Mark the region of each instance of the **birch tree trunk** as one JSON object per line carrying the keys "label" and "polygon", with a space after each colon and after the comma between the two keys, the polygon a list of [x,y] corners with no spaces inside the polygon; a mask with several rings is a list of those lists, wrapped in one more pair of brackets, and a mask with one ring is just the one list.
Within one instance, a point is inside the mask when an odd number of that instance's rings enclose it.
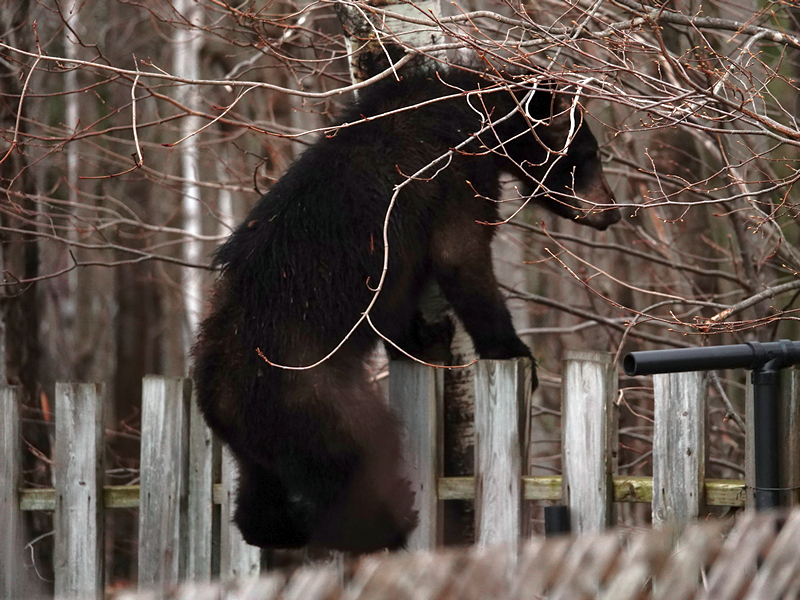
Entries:
{"label": "birch tree trunk", "polygon": [[[181,201],[183,225],[187,238],[183,245],[183,260],[192,263],[199,263],[202,258],[202,244],[199,240],[202,230],[200,189],[197,183],[199,175],[199,156],[196,135],[192,135],[202,126],[201,119],[190,114],[181,120],[180,137],[183,141],[179,147],[181,159],[182,195]],[[202,12],[200,4],[191,0],[174,0],[174,8],[191,27],[177,26],[173,47],[173,73],[178,77],[194,80],[199,79],[199,67],[202,38],[201,28]],[[195,338],[202,308],[202,271],[185,266],[182,271],[182,279],[184,314],[183,342],[187,368],[189,352]],[[199,97],[191,85],[180,85],[177,89],[177,100],[191,112],[199,105]]]}
{"label": "birch tree trunk", "polygon": [[[79,201],[78,192],[80,149],[79,145],[75,143],[66,144],[68,192],[71,209],[74,211]],[[74,325],[77,312],[78,269],[67,272],[67,291],[60,307],[65,321],[73,325],[70,332],[74,337],[75,329]],[[68,58],[77,58],[79,45],[70,30],[77,30],[79,26],[78,10],[80,5],[76,3],[66,15],[69,26],[64,29],[64,35],[65,53]],[[78,93],[72,93],[65,96],[66,108],[66,127],[72,132],[76,134],[80,117]],[[65,81],[67,91],[77,92],[78,88],[78,70],[72,69],[65,72]],[[70,240],[75,240],[77,236],[77,228],[70,227],[67,229]],[[74,339],[70,345],[74,348]]]}

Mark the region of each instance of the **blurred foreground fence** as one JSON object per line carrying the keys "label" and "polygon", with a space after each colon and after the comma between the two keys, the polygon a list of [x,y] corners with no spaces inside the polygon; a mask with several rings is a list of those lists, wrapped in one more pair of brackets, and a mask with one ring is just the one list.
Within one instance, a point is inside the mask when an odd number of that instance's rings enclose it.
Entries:
{"label": "blurred foreground fence", "polygon": [[[530,407],[529,361],[479,361],[476,365],[475,478],[442,478],[442,370],[407,362],[391,363],[388,396],[406,424],[409,468],[421,521],[409,544],[411,550],[430,550],[441,540],[442,501],[458,499],[475,499],[477,553],[407,556],[382,560],[408,570],[409,585],[417,585],[427,561],[445,561],[447,574],[460,566],[505,573],[502,559],[480,555],[480,549],[500,545],[515,549],[524,531],[526,500],[557,501],[568,504],[574,533],[599,533],[613,523],[613,502],[650,502],[655,525],[677,527],[703,513],[704,505],[749,506],[752,502],[752,443],[748,452],[745,480],[706,480],[705,389],[701,372],[655,376],[655,424],[652,477],[615,477],[617,438],[617,369],[609,354],[572,351],[564,361],[562,388],[562,424],[563,476],[529,477],[525,463]],[[19,389],[0,388],[0,462],[1,524],[5,534],[0,559],[4,564],[2,598],[12,597],[15,573],[8,557],[21,552],[18,511],[49,510],[55,513],[55,590],[58,597],[103,598],[103,526],[106,509],[139,507],[139,588],[165,590],[179,582],[248,577],[260,573],[261,551],[244,543],[231,520],[236,479],[235,464],[225,451],[220,454],[192,399],[189,379],[148,376],[143,381],[140,486],[105,486],[103,479],[103,387],[92,383],[59,383],[56,388],[55,489],[21,489],[22,452],[19,428]],[[634,541],[621,557],[616,534],[591,541],[559,542],[531,542],[521,555],[520,569],[526,564],[528,553],[541,553],[543,570],[562,553],[565,561],[558,569],[587,571],[597,561],[616,559],[644,565],[629,577],[649,577],[644,566],[657,549],[655,542]],[[798,371],[789,368],[782,376],[783,446],[789,459],[782,466],[782,487],[787,488],[787,504],[796,502],[800,480]],[[609,567],[597,562],[597,578],[607,575]],[[375,563],[365,558],[360,569],[376,569]],[[278,585],[278,574],[262,585]],[[270,597],[316,598],[312,595],[266,597]],[[563,595],[572,599],[595,596]]]}
{"label": "blurred foreground fence", "polygon": [[728,532],[734,520],[691,524],[678,538],[672,528],[632,533],[611,532],[580,537],[547,539],[536,537],[526,541],[518,552],[507,547],[458,549],[370,556],[361,559],[344,572],[331,565],[304,567],[290,575],[280,572],[223,584],[189,584],[165,592],[122,593],[118,600],[314,600],[525,600],[544,598],[551,600],[796,600],[800,595],[800,508],[789,515],[777,511],[767,514],[749,512]]}

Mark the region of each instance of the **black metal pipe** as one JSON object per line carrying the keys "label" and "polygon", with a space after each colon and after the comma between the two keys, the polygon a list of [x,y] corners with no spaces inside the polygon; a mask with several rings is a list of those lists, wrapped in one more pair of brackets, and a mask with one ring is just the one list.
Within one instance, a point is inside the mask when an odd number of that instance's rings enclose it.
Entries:
{"label": "black metal pipe", "polygon": [[781,340],[776,342],[750,342],[743,344],[709,347],[632,352],[623,358],[623,367],[627,375],[644,375],[735,368],[757,369],[772,360],[779,360],[781,367],[800,362],[800,341]]}
{"label": "black metal pipe", "polygon": [[571,533],[571,525],[568,505],[553,505],[544,507],[545,533],[545,537],[554,537]]}
{"label": "black metal pipe", "polygon": [[762,511],[780,506],[779,450],[778,439],[778,392],[779,370],[771,361],[762,367],[752,371],[751,380],[753,387],[754,410],[755,484],[755,502],[757,510]]}

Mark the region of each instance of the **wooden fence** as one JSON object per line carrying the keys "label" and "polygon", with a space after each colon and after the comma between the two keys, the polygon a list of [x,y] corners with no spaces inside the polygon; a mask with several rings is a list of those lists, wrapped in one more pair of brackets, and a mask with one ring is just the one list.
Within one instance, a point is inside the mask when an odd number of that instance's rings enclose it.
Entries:
{"label": "wooden fence", "polygon": [[[600,532],[612,523],[614,502],[652,502],[653,521],[660,526],[688,521],[700,514],[704,505],[743,506],[752,503],[744,480],[705,480],[705,390],[700,373],[655,376],[655,426],[652,477],[615,477],[617,370],[608,353],[572,352],[564,361],[562,388],[562,422],[563,476],[526,477],[525,448],[529,409],[529,363],[525,361],[479,361],[476,366],[475,478],[441,478],[442,370],[401,362],[391,364],[389,396],[407,427],[407,452],[421,523],[409,542],[410,549],[432,549],[440,541],[443,500],[475,499],[478,548],[501,544],[517,546],[527,500],[560,501],[569,505],[574,533]],[[148,376],[143,381],[141,486],[106,486],[103,480],[103,387],[95,384],[61,383],[56,387],[55,489],[20,489],[19,389],[0,387],[0,463],[0,526],[8,533],[0,558],[13,554],[19,510],[52,510],[55,516],[55,590],[58,597],[102,598],[103,591],[103,510],[119,507],[139,507],[139,586],[159,590],[184,580],[207,581],[217,569],[222,579],[255,575],[260,569],[260,550],[245,544],[230,520],[236,475],[230,456],[223,452],[220,481],[214,481],[214,442],[191,398],[191,385],[188,379]],[[785,429],[783,447],[798,449],[798,373],[791,369],[784,374],[782,400]],[[782,486],[796,489],[800,484],[800,460],[783,465]],[[221,505],[219,537],[215,540],[212,519],[214,505]],[[2,592],[9,598],[14,574],[7,565]],[[753,480],[752,457],[746,462],[746,480]],[[216,542],[219,549],[219,566],[212,565]]]}

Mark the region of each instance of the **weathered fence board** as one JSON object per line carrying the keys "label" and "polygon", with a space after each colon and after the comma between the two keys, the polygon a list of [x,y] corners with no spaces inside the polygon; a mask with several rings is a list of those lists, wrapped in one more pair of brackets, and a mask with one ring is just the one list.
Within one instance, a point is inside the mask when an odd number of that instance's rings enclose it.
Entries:
{"label": "weathered fence board", "polygon": [[213,534],[215,529],[213,520],[214,510],[213,485],[219,475],[219,468],[215,469],[215,442],[210,430],[204,421],[196,402],[192,399],[189,418],[189,465],[188,498],[188,538],[186,578],[195,581],[206,581],[211,579],[214,559]]}
{"label": "weathered fence board", "polygon": [[189,381],[181,378],[148,376],[143,379],[142,412],[141,484],[139,532],[139,585],[143,588],[152,588],[158,591],[184,580],[186,569],[187,501],[189,470],[188,448],[189,416],[191,390]]}
{"label": "weathered fence board", "polygon": [[796,368],[782,370],[780,378],[779,413],[779,445],[781,449],[780,478],[780,486],[786,490],[782,493],[782,501],[787,505],[800,505],[800,371]]}
{"label": "weathered fence board", "polygon": [[[746,491],[744,480],[733,480],[705,479],[704,486],[707,506],[744,507]],[[613,502],[634,503],[652,503],[652,477],[640,476],[613,476]],[[562,475],[551,476],[522,476],[523,499],[537,501],[562,501]],[[438,479],[439,500],[475,500],[475,477],[448,477]],[[104,508],[138,508],[140,486],[132,485],[129,486],[104,486]],[[53,489],[26,489],[19,492],[19,505],[21,511],[42,510],[55,510],[55,493]],[[215,505],[222,505],[222,485],[218,483],[213,486],[213,497]]]}
{"label": "weathered fence board", "polygon": [[19,597],[19,559],[22,549],[22,540],[19,492],[22,481],[21,476],[22,454],[21,448],[20,415],[21,387],[3,386],[0,390],[0,506],[0,527],[3,533],[0,538],[0,597],[5,598]]}
{"label": "weathered fence board", "polygon": [[505,544],[515,547],[520,536],[523,510],[521,477],[523,472],[522,447],[524,426],[523,411],[525,404],[525,366],[522,359],[504,361],[481,360],[476,364],[475,449],[476,539],[478,546]]}
{"label": "weathered fence board", "polygon": [[405,436],[405,452],[407,471],[415,497],[414,509],[418,512],[419,524],[408,540],[408,548],[412,550],[433,549],[442,542],[442,504],[437,494],[437,482],[443,472],[443,408],[443,373],[441,369],[434,369],[413,361],[392,361],[389,382],[389,402],[397,411]]}
{"label": "weathered fence board", "polygon": [[654,436],[653,447],[659,451],[653,453],[653,489],[652,512],[653,523],[657,526],[677,524],[697,518],[704,509],[704,489],[706,458],[707,416],[704,376],[703,372],[688,372],[653,376],[654,390]]}
{"label": "weathered fence board", "polygon": [[563,362],[562,389],[562,432],[563,496],[569,504],[572,531],[578,533],[598,532],[609,526],[612,521],[613,482],[612,477],[616,459],[616,400],[617,371],[611,355],[603,352],[570,351]]}
{"label": "weathered fence board", "polygon": [[102,502],[103,485],[105,473],[104,460],[104,407],[102,387],[91,383],[67,383],[57,382],[55,392],[55,435],[54,466],[56,501],[54,517],[55,595],[62,598],[102,597],[104,584],[104,517]]}
{"label": "weathered fence board", "polygon": [[[707,506],[745,507],[745,481],[739,480],[705,479],[704,484],[704,495]],[[653,478],[644,476],[612,476],[613,502],[631,502],[652,503]],[[551,476],[522,476],[524,500],[547,501],[563,501],[562,492],[562,475]],[[473,477],[449,477],[438,479],[439,500],[475,500],[475,481]]]}
{"label": "weathered fence board", "polygon": [[222,451],[222,491],[220,535],[220,578],[227,580],[258,575],[260,571],[261,555],[260,548],[247,544],[233,521],[235,509],[235,498],[238,481],[239,466],[236,460],[228,448],[224,447]]}
{"label": "weathered fence board", "polygon": [[[747,508],[755,508],[755,502],[755,430],[753,426],[747,426],[745,433],[745,473],[746,493],[745,500]],[[754,424],[755,420],[754,415],[754,396],[752,382],[752,373],[747,374],[748,384],[746,387],[745,408],[745,423]]]}

